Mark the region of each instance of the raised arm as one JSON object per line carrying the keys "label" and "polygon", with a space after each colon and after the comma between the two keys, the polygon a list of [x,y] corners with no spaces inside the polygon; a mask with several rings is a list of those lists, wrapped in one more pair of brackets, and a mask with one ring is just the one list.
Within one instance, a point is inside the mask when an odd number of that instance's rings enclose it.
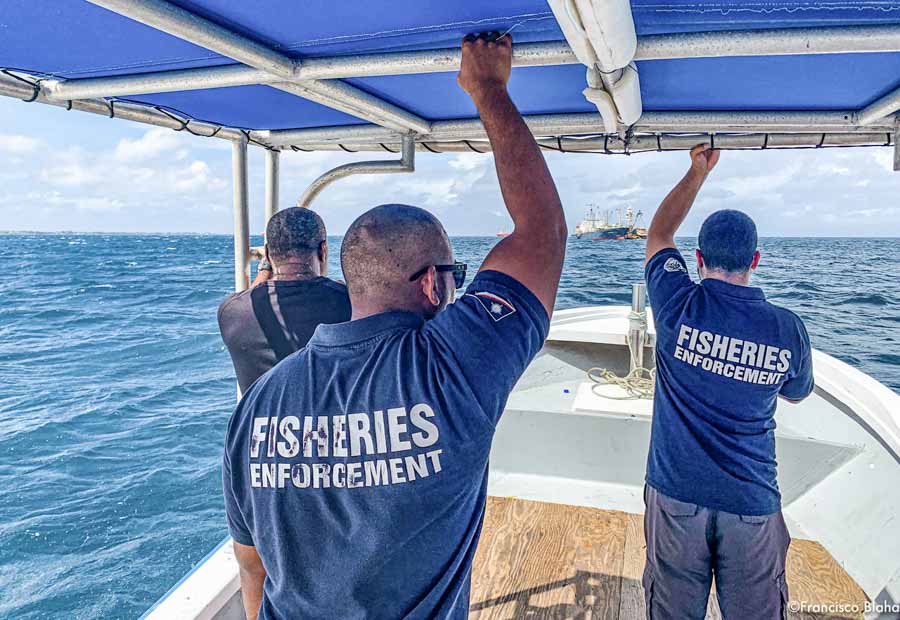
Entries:
{"label": "raised arm", "polygon": [[667,195],[657,210],[649,227],[646,247],[645,262],[661,250],[667,248],[675,248],[675,233],[683,222],[707,176],[715,166],[719,158],[719,151],[711,149],[708,144],[700,144],[691,149],[691,167],[682,179]]}
{"label": "raised arm", "polygon": [[494,42],[483,36],[467,37],[462,44],[462,62],[458,80],[462,88],[469,94],[477,108],[491,144],[503,199],[514,224],[514,231],[495,246],[484,261],[480,269],[502,271],[519,281],[536,295],[551,316],[553,309],[564,258],[567,232],[564,214],[556,188],[536,141],[510,98],[506,88],[511,69],[512,41],[508,34]]}

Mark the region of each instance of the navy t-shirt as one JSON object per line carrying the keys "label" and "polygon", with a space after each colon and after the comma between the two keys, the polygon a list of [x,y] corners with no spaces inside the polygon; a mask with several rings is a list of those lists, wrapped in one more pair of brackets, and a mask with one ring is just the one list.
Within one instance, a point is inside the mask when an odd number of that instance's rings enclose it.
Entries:
{"label": "navy t-shirt", "polygon": [[223,470],[225,503],[230,533],[238,543],[255,546],[267,573],[260,618],[467,618],[471,567],[484,516],[489,452],[494,430],[512,388],[542,345],[549,327],[548,315],[538,299],[515,279],[495,271],[480,272],[462,297],[429,322],[408,312],[389,312],[346,323],[319,326],[307,347],[284,360],[254,384],[236,408],[227,431]]}
{"label": "navy t-shirt", "polygon": [[647,264],[645,276],[657,334],[656,354],[657,376],[647,474],[647,484],[676,499],[740,515],[765,515],[780,511],[781,498],[777,482],[774,430],[774,416],[778,394],[795,401],[807,397],[814,388],[809,338],[802,322],[794,313],[767,302],[762,290],[708,278],[697,284],[692,281],[680,252],[671,248],[658,251]]}

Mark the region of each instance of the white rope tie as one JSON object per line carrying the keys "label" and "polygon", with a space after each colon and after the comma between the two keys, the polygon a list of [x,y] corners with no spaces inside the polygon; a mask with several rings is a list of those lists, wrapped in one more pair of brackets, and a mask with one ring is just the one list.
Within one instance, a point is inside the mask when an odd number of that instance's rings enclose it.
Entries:
{"label": "white rope tie", "polygon": [[[653,399],[656,376],[655,368],[651,370],[637,364],[636,354],[629,337],[628,341],[631,371],[624,376],[620,376],[607,368],[593,367],[587,371],[588,378],[594,383],[592,390],[594,394],[603,398],[614,400]],[[615,385],[622,389],[627,395],[618,397],[598,392],[597,388],[604,385]],[[639,313],[632,311],[629,315],[629,320],[640,320],[646,324],[646,312]]]}

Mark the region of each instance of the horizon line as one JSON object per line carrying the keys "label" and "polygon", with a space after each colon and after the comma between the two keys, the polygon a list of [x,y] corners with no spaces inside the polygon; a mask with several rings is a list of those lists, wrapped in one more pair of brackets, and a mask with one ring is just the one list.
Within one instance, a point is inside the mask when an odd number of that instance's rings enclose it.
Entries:
{"label": "horizon line", "polygon": [[[152,235],[201,236],[219,236],[233,238],[233,233],[181,231],[89,231],[67,230],[0,230],[0,235],[31,235],[35,234],[56,235],[106,235],[129,236]],[[789,235],[776,234],[774,235],[759,235],[760,239],[895,239],[900,239],[900,235],[895,236],[857,235]],[[447,234],[451,237],[474,238],[501,238],[495,234]],[[698,234],[682,234],[675,237],[696,237]],[[252,238],[264,236],[262,232],[249,234]],[[345,234],[328,234],[327,237],[343,237]],[[576,236],[574,233],[570,233],[570,237]]]}

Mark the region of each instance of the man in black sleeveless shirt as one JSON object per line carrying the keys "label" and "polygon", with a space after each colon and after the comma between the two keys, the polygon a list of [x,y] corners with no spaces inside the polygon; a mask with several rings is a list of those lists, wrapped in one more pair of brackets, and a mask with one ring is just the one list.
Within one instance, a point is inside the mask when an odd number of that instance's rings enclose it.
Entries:
{"label": "man in black sleeveless shirt", "polygon": [[344,322],[350,320],[350,304],[346,286],[327,277],[328,248],[324,223],[319,215],[309,209],[294,207],[276,213],[269,221],[266,232],[266,252],[268,265],[262,263],[260,274],[251,288],[228,297],[219,308],[218,321],[221,334],[231,356],[241,392],[245,392],[251,384],[281,360],[305,346],[319,324]]}

